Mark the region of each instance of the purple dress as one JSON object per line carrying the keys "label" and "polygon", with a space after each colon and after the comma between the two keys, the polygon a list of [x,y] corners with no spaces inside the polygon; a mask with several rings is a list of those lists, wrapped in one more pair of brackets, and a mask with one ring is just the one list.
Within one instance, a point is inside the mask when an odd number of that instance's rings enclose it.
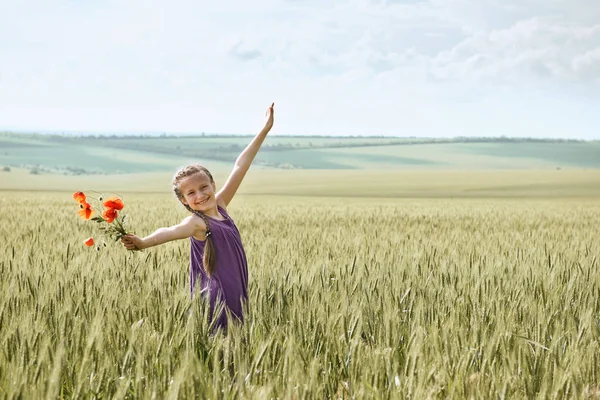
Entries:
{"label": "purple dress", "polygon": [[227,329],[227,315],[224,309],[218,316],[212,314],[221,301],[232,315],[243,321],[243,305],[248,301],[248,275],[247,260],[239,232],[234,222],[220,205],[217,210],[226,218],[222,221],[209,217],[216,258],[216,267],[211,279],[206,274],[203,267],[204,242],[191,236],[190,276],[190,285],[192,297],[196,288],[198,275],[200,278],[201,295],[206,297],[210,303],[210,318],[218,318],[215,322],[215,328]]}

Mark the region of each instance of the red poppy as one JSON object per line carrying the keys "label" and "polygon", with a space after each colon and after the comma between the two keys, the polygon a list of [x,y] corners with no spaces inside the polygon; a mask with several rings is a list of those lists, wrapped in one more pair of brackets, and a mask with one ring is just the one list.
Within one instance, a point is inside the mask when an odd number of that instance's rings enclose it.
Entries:
{"label": "red poppy", "polygon": [[83,242],[86,246],[90,247],[94,245],[94,239],[91,237],[90,237],[84,241]]}
{"label": "red poppy", "polygon": [[86,196],[83,192],[79,191],[73,194],[73,197],[78,203],[82,204],[86,202]]}
{"label": "red poppy", "polygon": [[112,223],[114,220],[118,215],[117,210],[112,208],[107,208],[103,213],[103,217],[108,223]]}
{"label": "red poppy", "polygon": [[88,220],[91,218],[94,212],[90,204],[86,202],[80,204],[80,209],[78,213],[83,219]]}
{"label": "red poppy", "polygon": [[124,204],[122,200],[120,198],[116,197],[111,197],[106,200],[103,202],[105,208],[117,210],[121,210],[124,208]]}

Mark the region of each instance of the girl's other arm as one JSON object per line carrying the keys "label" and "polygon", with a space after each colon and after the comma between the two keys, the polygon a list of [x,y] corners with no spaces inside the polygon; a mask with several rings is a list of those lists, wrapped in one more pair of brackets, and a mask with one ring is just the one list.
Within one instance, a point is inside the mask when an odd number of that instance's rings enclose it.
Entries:
{"label": "girl's other arm", "polygon": [[272,128],[274,120],[274,103],[267,109],[267,120],[264,127],[260,132],[240,154],[236,160],[232,171],[225,184],[217,194],[216,197],[218,204],[226,208],[236,193],[245,175],[268,133]]}
{"label": "girl's other arm", "polygon": [[158,245],[171,241],[188,238],[191,236],[198,236],[198,233],[206,231],[206,225],[199,217],[189,216],[184,219],[180,224],[169,227],[160,228],[151,234],[143,238],[137,236],[132,234],[127,235],[121,238],[121,241],[128,250],[139,250]]}

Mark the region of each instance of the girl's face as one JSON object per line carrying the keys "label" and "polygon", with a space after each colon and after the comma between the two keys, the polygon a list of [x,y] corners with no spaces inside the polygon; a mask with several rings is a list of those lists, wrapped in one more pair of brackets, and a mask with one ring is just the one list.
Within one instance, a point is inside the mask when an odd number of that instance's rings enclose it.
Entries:
{"label": "girl's face", "polygon": [[202,212],[216,208],[215,185],[204,172],[200,172],[182,179],[179,184],[179,190],[183,197],[181,200],[184,205],[188,205],[193,209]]}

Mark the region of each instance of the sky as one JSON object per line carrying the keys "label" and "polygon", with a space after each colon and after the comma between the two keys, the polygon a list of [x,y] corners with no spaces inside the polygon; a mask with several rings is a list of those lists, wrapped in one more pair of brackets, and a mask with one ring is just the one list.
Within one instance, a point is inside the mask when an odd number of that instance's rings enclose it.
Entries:
{"label": "sky", "polygon": [[275,101],[276,117],[274,135],[384,135],[428,137],[490,136],[600,139],[600,0],[226,0],[209,2],[201,0],[120,0],[0,0],[0,129],[48,131],[206,133],[253,134],[262,128],[266,107]]}

